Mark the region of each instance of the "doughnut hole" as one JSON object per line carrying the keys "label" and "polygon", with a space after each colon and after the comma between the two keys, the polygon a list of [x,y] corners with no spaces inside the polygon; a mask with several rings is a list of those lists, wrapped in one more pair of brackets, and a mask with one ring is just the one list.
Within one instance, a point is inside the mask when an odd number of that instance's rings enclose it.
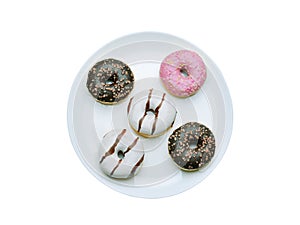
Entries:
{"label": "doughnut hole", "polygon": [[146,111],[146,114],[147,116],[152,118],[155,117],[155,111],[152,109],[150,109]]}
{"label": "doughnut hole", "polygon": [[108,78],[105,82],[106,85],[112,85],[118,81],[118,75],[115,73],[114,73],[109,77]]}
{"label": "doughnut hole", "polygon": [[197,144],[198,143],[191,143],[189,146],[190,149],[194,150],[198,147]]}
{"label": "doughnut hole", "polygon": [[185,67],[183,67],[179,69],[180,73],[183,77],[188,77],[189,76],[188,71]]}
{"label": "doughnut hole", "polygon": [[123,150],[119,150],[117,153],[118,158],[123,159],[124,159],[125,155],[124,151]]}
{"label": "doughnut hole", "polygon": [[200,151],[198,150],[200,150],[203,143],[203,139],[201,137],[197,138],[196,139],[193,135],[189,135],[188,139],[189,141],[188,140],[189,148],[192,150]]}

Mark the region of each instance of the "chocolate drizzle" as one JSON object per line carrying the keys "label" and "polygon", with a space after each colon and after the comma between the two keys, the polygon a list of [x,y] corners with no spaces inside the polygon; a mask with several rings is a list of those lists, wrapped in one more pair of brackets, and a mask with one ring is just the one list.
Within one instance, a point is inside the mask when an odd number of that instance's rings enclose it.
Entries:
{"label": "chocolate drizzle", "polygon": [[121,163],[122,161],[122,159],[120,159],[117,164],[113,169],[111,173],[110,172],[111,177],[115,171]]}
{"label": "chocolate drizzle", "polygon": [[145,110],[143,117],[139,120],[138,129],[137,131],[140,132],[140,131],[143,121],[147,115],[147,112],[150,111],[150,101],[152,94],[153,89],[151,89],[149,90],[148,99],[146,103]]}
{"label": "chocolate drizzle", "polygon": [[133,98],[134,97],[130,98],[127,109],[127,114],[129,114],[132,102]]}
{"label": "chocolate drizzle", "polygon": [[152,136],[156,128],[156,124],[158,119],[159,109],[161,108],[162,104],[165,99],[165,94],[166,96],[165,92],[162,97],[162,99],[160,103],[156,108],[154,112],[155,116],[155,118],[152,128],[152,130],[151,134]]}
{"label": "chocolate drizzle", "polygon": [[104,154],[104,157],[103,155],[100,161],[101,164],[105,158],[111,155],[115,152],[115,149],[118,144],[123,136],[125,135],[126,131],[126,129],[123,129],[122,131],[117,137],[115,141],[108,151]]}
{"label": "chocolate drizzle", "polygon": [[[176,115],[174,119],[173,121],[174,122],[172,122],[170,127],[173,127],[173,124],[174,126]],[[177,116],[177,111],[176,114]]]}
{"label": "chocolate drizzle", "polygon": [[133,168],[130,173],[129,177],[133,176],[135,173],[135,172],[139,166],[140,166],[144,159],[144,153],[143,155]]}
{"label": "chocolate drizzle", "polygon": [[139,139],[139,137],[137,137],[130,146],[129,145],[124,153],[124,155],[130,151],[137,143],[137,142]]}

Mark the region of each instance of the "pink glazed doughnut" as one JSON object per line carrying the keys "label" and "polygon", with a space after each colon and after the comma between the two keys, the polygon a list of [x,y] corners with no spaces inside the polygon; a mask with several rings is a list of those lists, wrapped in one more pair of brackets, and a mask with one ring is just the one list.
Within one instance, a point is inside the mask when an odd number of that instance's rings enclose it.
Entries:
{"label": "pink glazed doughnut", "polygon": [[197,53],[187,50],[180,50],[170,54],[165,58],[161,64],[160,71],[160,77],[166,89],[173,95],[179,97],[187,97],[192,95],[196,93],[200,88],[203,84],[206,79],[207,75],[206,71],[206,67],[201,57]]}

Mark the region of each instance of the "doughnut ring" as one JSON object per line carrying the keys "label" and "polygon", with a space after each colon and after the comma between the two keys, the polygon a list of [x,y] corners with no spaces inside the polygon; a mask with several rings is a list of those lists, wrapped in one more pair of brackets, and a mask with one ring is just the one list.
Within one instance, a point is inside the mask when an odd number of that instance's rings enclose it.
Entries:
{"label": "doughnut ring", "polygon": [[106,59],[96,63],[90,70],[88,73],[88,77],[86,85],[91,95],[99,102],[103,104],[115,104],[127,97],[133,88],[134,84],[134,76],[130,68],[124,63],[118,60],[110,58],[111,59]]}
{"label": "doughnut ring", "polygon": [[136,175],[139,171],[141,167],[142,163],[144,159],[144,151],[142,143],[139,141],[139,137],[134,137],[125,129],[121,130],[112,130],[104,135],[102,142],[105,151],[100,158],[100,167],[105,174],[111,177],[125,179],[130,178]]}
{"label": "doughnut ring", "polygon": [[129,123],[133,130],[138,134],[145,137],[156,137],[164,134],[167,130],[173,126],[176,116],[177,112],[175,108],[168,98],[167,94],[157,90],[151,89],[150,90],[144,91],[132,97],[128,103],[127,112]]}
{"label": "doughnut ring", "polygon": [[193,171],[201,169],[209,163],[214,155],[215,151],[215,139],[213,133],[206,126],[196,122],[189,122],[176,129],[170,136],[168,140],[168,150],[171,157],[178,167],[183,170],[188,171]]}
{"label": "doughnut ring", "polygon": [[206,67],[201,57],[197,53],[187,50],[182,50],[171,53],[162,61],[160,69],[160,77],[163,84],[170,94],[179,97],[187,97],[192,95],[196,93],[200,88],[203,84],[206,79],[207,75],[206,71]]}

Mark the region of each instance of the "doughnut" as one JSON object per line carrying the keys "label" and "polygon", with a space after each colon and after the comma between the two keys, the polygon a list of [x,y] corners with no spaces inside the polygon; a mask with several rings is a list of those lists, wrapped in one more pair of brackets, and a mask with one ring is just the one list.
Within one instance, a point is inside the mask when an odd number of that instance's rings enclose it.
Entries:
{"label": "doughnut", "polygon": [[97,62],[89,71],[86,85],[91,95],[99,102],[103,104],[115,104],[127,97],[133,88],[134,84],[134,76],[130,68],[124,63],[118,60],[110,58]]}
{"label": "doughnut", "polygon": [[193,171],[201,169],[209,163],[214,155],[215,151],[215,139],[213,133],[206,126],[196,122],[189,122],[176,129],[170,136],[168,140],[168,150],[171,157],[178,167],[183,170],[188,171]]}
{"label": "doughnut", "polygon": [[160,77],[163,84],[170,94],[179,97],[187,97],[192,95],[196,93],[200,88],[203,84],[206,79],[207,75],[206,71],[206,67],[201,57],[197,53],[187,50],[181,50],[172,53],[165,58],[162,62],[160,68]]}
{"label": "doughnut", "polygon": [[157,90],[152,89],[145,91],[141,92],[130,99],[128,104],[127,111],[129,123],[133,130],[138,134],[144,137],[156,137],[161,135],[173,126],[176,116],[177,112],[175,108],[168,98],[166,94]]}
{"label": "doughnut", "polygon": [[139,137],[134,137],[125,129],[121,130],[112,130],[104,135],[102,141],[102,145],[106,151],[101,155],[99,163],[100,163],[100,167],[104,173],[110,177],[116,178],[125,179],[132,177],[138,173],[141,167],[142,163],[144,159],[144,152],[142,144],[139,140]]}

